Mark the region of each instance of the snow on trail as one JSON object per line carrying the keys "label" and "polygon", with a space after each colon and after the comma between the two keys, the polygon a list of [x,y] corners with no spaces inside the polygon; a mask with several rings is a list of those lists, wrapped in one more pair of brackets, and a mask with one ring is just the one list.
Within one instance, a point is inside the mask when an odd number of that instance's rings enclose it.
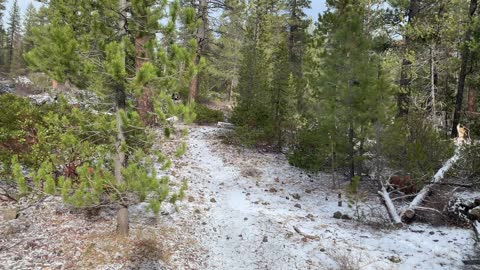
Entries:
{"label": "snow on trail", "polygon": [[[203,269],[340,269],[338,262],[350,260],[362,269],[459,269],[462,265],[462,260],[473,250],[473,239],[471,230],[419,225],[392,231],[377,231],[351,220],[339,220],[332,217],[335,210],[353,216],[353,210],[345,206],[337,207],[337,193],[327,189],[330,184],[329,175],[310,176],[289,165],[282,155],[262,154],[232,146],[223,145],[216,136],[223,130],[212,127],[192,127],[188,140],[189,150],[176,169],[177,179],[189,178],[188,201],[180,204],[180,214],[188,227],[177,229],[193,233],[204,253],[199,259]],[[314,238],[305,237],[295,231],[294,226],[304,234]],[[384,207],[378,203],[379,210]],[[187,257],[180,254],[177,258]]]}

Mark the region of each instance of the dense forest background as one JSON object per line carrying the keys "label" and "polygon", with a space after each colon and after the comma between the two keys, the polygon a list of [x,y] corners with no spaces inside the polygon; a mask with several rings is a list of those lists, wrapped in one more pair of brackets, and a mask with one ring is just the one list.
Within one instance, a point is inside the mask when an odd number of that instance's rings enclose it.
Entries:
{"label": "dense forest background", "polygon": [[[452,137],[456,137],[458,124],[468,127],[471,139],[478,138],[480,123],[476,94],[479,83],[480,19],[477,0],[327,0],[327,11],[314,22],[305,13],[312,3],[308,0],[191,0],[158,1],[154,0],[44,1],[39,9],[30,4],[22,19],[17,0],[9,8],[0,0],[0,19],[7,25],[0,24],[0,72],[6,79],[27,76],[43,91],[75,87],[96,93],[102,101],[95,104],[95,112],[67,105],[31,106],[20,98],[7,95],[1,96],[3,121],[0,145],[1,174],[10,177],[22,194],[39,189],[48,193],[61,193],[69,203],[82,207],[116,201],[127,208],[132,191],[140,200],[150,199],[152,209],[158,210],[158,203],[167,198],[168,188],[166,181],[158,182],[153,169],[152,155],[167,168],[170,161],[162,152],[152,150],[153,127],[160,127],[167,138],[173,132],[169,125],[172,116],[188,122],[213,123],[227,119],[236,126],[228,141],[268,151],[284,152],[292,164],[310,171],[332,172],[332,186],[344,175],[350,180],[358,180],[363,177],[386,178],[385,167],[408,174],[419,183],[426,182],[453,152]],[[478,146],[473,145],[464,168],[469,179],[477,179],[479,168]],[[27,177],[21,172],[26,165],[33,173]],[[186,151],[184,143],[176,153],[181,156]],[[183,196],[181,188],[171,201]]]}

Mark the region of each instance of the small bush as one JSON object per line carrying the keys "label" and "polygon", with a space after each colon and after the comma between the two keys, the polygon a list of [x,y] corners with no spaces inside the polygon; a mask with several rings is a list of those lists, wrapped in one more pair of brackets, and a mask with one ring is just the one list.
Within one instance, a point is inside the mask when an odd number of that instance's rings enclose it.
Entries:
{"label": "small bush", "polygon": [[387,158],[389,167],[410,174],[414,180],[421,183],[426,180],[431,178],[447,159],[453,155],[453,145],[451,141],[443,139],[441,134],[427,121],[421,115],[412,112],[408,119],[399,120],[395,123],[387,127],[381,137],[380,141],[381,155]]}
{"label": "small bush", "polygon": [[211,124],[219,122],[224,120],[224,116],[223,112],[211,109],[201,104],[196,104],[194,109],[195,111],[196,116],[195,123],[202,124]]}

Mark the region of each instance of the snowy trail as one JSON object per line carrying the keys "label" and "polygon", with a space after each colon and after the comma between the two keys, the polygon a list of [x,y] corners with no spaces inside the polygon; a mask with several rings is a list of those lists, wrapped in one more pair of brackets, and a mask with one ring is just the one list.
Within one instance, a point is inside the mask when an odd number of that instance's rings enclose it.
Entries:
{"label": "snowy trail", "polygon": [[[400,230],[382,232],[349,220],[342,220],[331,218],[335,210],[353,216],[353,210],[345,206],[338,207],[335,193],[325,188],[330,184],[328,175],[310,176],[289,165],[283,156],[272,154],[262,154],[232,146],[222,145],[216,135],[223,130],[213,127],[192,127],[188,140],[189,150],[177,169],[178,179],[189,179],[188,201],[181,205],[191,211],[181,211],[182,220],[186,220],[203,250],[202,269],[339,269],[339,261],[346,257],[353,259],[361,269],[459,269],[462,265],[461,260],[471,252],[473,244],[471,230],[417,225]],[[315,239],[305,238],[294,230],[294,226]],[[253,170],[259,173],[247,173]]]}

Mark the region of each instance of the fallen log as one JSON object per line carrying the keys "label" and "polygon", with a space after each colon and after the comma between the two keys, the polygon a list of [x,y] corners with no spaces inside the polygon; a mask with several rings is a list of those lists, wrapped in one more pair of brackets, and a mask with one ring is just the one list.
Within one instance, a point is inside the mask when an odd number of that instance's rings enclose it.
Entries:
{"label": "fallen log", "polygon": [[390,216],[392,221],[393,221],[394,225],[398,226],[402,224],[402,221],[396,210],[396,209],[385,187],[385,186],[382,185],[382,187],[381,191],[378,191],[379,195],[383,196],[382,197],[388,212]]}
{"label": "fallen log", "polygon": [[422,188],[422,189],[412,201],[406,209],[402,212],[400,216],[402,221],[409,221],[413,219],[415,215],[415,210],[424,200],[426,198],[432,187],[442,181],[446,172],[456,163],[460,156],[460,151],[457,147],[453,156],[448,160],[445,163],[437,172],[430,183]]}

